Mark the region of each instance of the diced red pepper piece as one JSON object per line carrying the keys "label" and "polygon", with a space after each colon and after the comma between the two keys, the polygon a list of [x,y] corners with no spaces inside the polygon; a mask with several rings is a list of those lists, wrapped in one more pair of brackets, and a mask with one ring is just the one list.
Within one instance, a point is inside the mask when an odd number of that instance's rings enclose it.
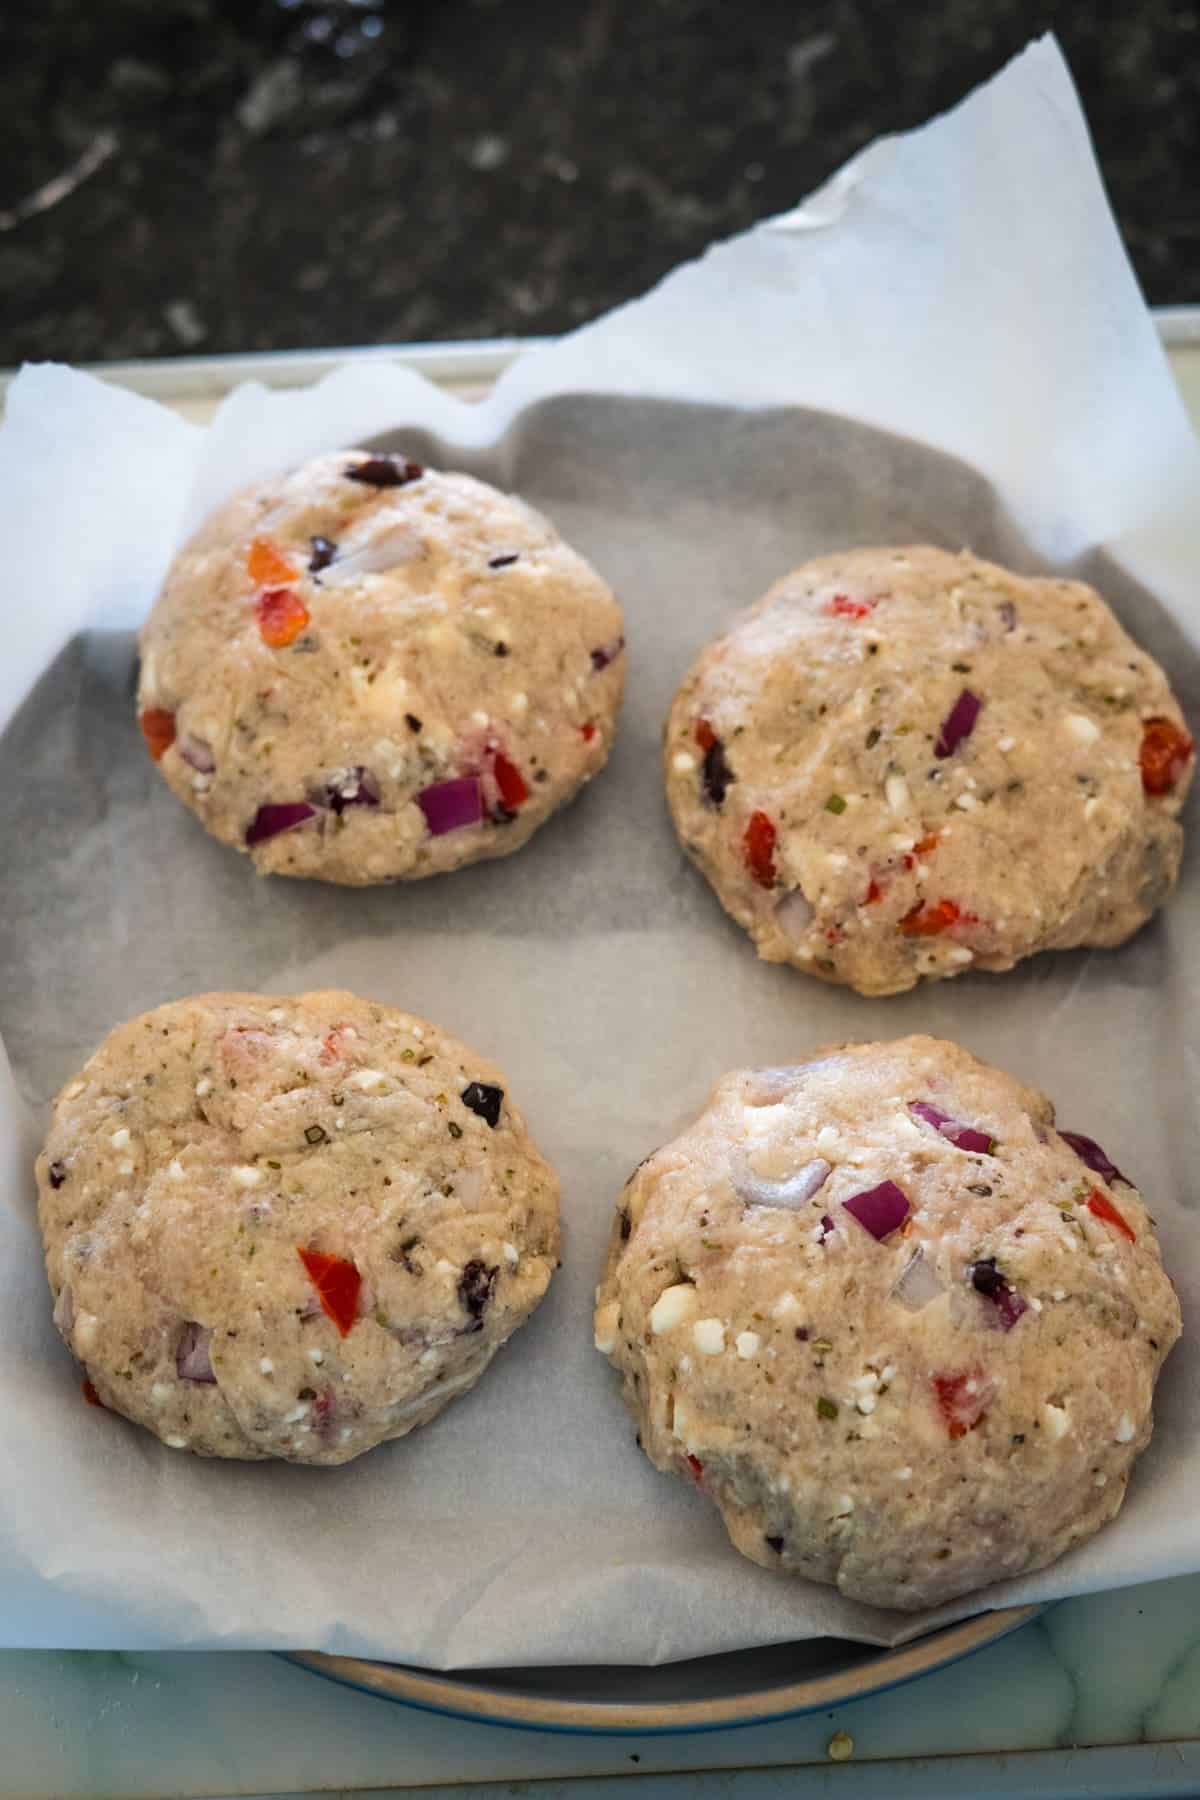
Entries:
{"label": "diced red pepper piece", "polygon": [[342,1059],[346,1053],[343,1037],[343,1032],[348,1028],[341,1026],[336,1026],[324,1037],[318,1059],[320,1064],[327,1067]]}
{"label": "diced red pepper piece", "polygon": [[298,1255],[319,1297],[322,1309],[335,1324],[340,1334],[346,1336],[355,1323],[362,1278],[353,1262],[315,1250],[299,1247]]}
{"label": "diced red pepper piece", "polygon": [[250,580],[258,587],[282,586],[297,579],[301,571],[272,543],[265,538],[254,538],[246,551],[246,567]]}
{"label": "diced red pepper piece", "polygon": [[858,620],[869,615],[877,603],[874,599],[866,600],[856,600],[845,594],[834,594],[826,609],[833,616]]}
{"label": "diced red pepper piece", "polygon": [[1127,1221],[1110,1199],[1099,1190],[1095,1189],[1088,1196],[1087,1205],[1090,1212],[1111,1226],[1132,1243],[1136,1241],[1136,1234]]}
{"label": "diced red pepper piece", "polygon": [[174,714],[164,709],[152,708],[143,711],[140,715],[139,724],[152,758],[157,762],[174,742],[176,734]]}
{"label": "diced red pepper piece", "polygon": [[903,859],[905,868],[911,870],[919,859],[929,854],[936,848],[940,835],[937,830],[924,836],[914,844],[912,852],[906,853]]}
{"label": "diced red pepper piece", "polygon": [[932,1378],[937,1404],[951,1439],[960,1439],[977,1426],[985,1416],[991,1393],[989,1385],[978,1371],[965,1371],[957,1374],[935,1374]]}
{"label": "diced red pepper piece", "polygon": [[85,1378],[81,1385],[81,1391],[86,1402],[91,1406],[106,1409],[95,1387],[90,1378]]}
{"label": "diced red pepper piece", "polygon": [[529,788],[519,768],[498,749],[493,756],[493,773],[502,804],[511,811],[517,810],[528,798]]}
{"label": "diced red pepper piece", "polygon": [[273,588],[264,590],[259,596],[256,605],[258,624],[263,641],[271,648],[284,648],[291,644],[309,623],[310,614],[297,594],[291,588]]}
{"label": "diced red pepper piece", "polygon": [[586,722],[580,729],[580,734],[584,741],[590,743],[594,738],[596,734],[596,728],[595,724],[591,722]]}
{"label": "diced red pepper piece", "polygon": [[863,904],[869,905],[875,904],[881,901],[883,891],[877,879],[873,875],[870,879]]}
{"label": "diced red pepper piece", "polygon": [[696,723],[694,731],[695,741],[701,750],[707,751],[718,741],[716,733],[709,721],[702,719]]}
{"label": "diced red pepper piece", "polygon": [[918,903],[900,920],[898,929],[905,935],[926,937],[939,935],[957,923],[968,920],[970,915],[964,914],[959,906],[951,900],[944,899],[925,905]]}
{"label": "diced red pepper piece", "polygon": [[743,836],[743,849],[746,865],[756,882],[768,889],[775,885],[777,878],[774,853],[777,837],[776,828],[767,814],[757,809],[750,817]]}
{"label": "diced red pepper piece", "polygon": [[693,1454],[687,1454],[686,1461],[690,1472],[697,1485],[701,1485],[704,1473],[703,1464]]}
{"label": "diced red pepper piece", "polygon": [[1144,791],[1149,795],[1160,796],[1172,790],[1181,778],[1194,747],[1192,739],[1171,720],[1166,718],[1154,718],[1145,722],[1139,758]]}

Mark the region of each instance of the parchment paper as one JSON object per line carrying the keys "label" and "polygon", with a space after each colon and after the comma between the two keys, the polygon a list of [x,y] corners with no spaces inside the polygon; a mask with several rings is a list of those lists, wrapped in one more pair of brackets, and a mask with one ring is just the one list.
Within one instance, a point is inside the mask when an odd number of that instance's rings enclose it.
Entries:
{"label": "parchment paper", "polygon": [[[631,1166],[692,1116],[726,1067],[790,1059],[824,1040],[925,1030],[951,1037],[1052,1092],[1064,1123],[1097,1133],[1148,1194],[1188,1321],[1200,1318],[1200,1261],[1191,1190],[1200,886],[1194,852],[1167,912],[1121,952],[1044,957],[1005,977],[974,976],[873,1003],[761,964],[678,851],[662,798],[657,746],[668,699],[697,646],[781,572],[811,554],[855,543],[925,540],[1092,578],[1171,673],[1192,720],[1200,718],[1200,625],[1190,587],[1200,548],[1200,460],[1105,208],[1070,82],[1053,44],[1039,44],[948,118],[871,152],[802,210],[715,251],[641,302],[516,367],[488,405],[471,413],[396,370],[346,371],[307,394],[239,393],[207,434],[75,373],[45,368],[21,375],[0,440],[7,655],[0,669],[0,820],[4,829],[0,1018],[16,1083],[0,1064],[0,1387],[5,1395],[0,1521],[0,1642],[28,1647],[314,1647],[451,1667],[563,1662],[648,1662],[829,1633],[889,1643],[981,1605],[1087,1590],[1200,1568],[1200,1353],[1186,1336],[1160,1385],[1157,1432],[1118,1523],[1050,1571],[920,1619],[900,1619],[761,1572],[733,1554],[708,1503],[646,1464],[590,1332],[591,1297],[613,1200]],[[565,1264],[542,1307],[477,1388],[433,1425],[338,1472],[198,1462],[81,1403],[77,1375],[51,1328],[27,1163],[50,1096],[115,1021],[169,998],[219,985],[285,992],[332,982],[429,1014],[497,1060],[564,1182]],[[514,488],[546,510],[618,588],[627,610],[631,685],[612,764],[584,796],[515,858],[406,888],[354,891],[255,877],[248,863],[208,838],[156,777],[132,725],[133,636],[179,535],[232,486],[324,447],[374,436]]]}

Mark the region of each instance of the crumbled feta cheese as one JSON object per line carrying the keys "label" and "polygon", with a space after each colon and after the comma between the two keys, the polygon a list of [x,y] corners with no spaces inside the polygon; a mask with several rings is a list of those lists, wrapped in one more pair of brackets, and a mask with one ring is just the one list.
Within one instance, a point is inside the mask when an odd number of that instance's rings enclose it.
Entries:
{"label": "crumbled feta cheese", "polygon": [[1084,804],[1083,811],[1084,820],[1091,820],[1099,809],[1100,803],[1098,799],[1094,796],[1087,799]]}
{"label": "crumbled feta cheese", "polygon": [[973,952],[965,946],[952,946],[947,953],[947,960],[954,964],[965,966],[973,961]]}
{"label": "crumbled feta cheese", "polygon": [[472,722],[479,727],[484,728],[489,724],[489,718],[487,713],[483,711],[478,710],[472,713]]}
{"label": "crumbled feta cheese", "polygon": [[1119,1443],[1129,1443],[1135,1435],[1135,1429],[1132,1421],[1127,1413],[1122,1413],[1115,1432],[1115,1440]]}
{"label": "crumbled feta cheese", "polygon": [[650,1312],[649,1321],[652,1333],[659,1336],[675,1328],[687,1320],[697,1310],[698,1302],[694,1286],[688,1282],[670,1286],[662,1292]]}
{"label": "crumbled feta cheese", "polygon": [[307,1353],[309,1358],[314,1364],[319,1366],[324,1360],[324,1352],[318,1348],[312,1348]]}
{"label": "crumbled feta cheese", "polygon": [[207,1077],[203,1077],[195,1084],[195,1094],[202,1098],[212,1091],[213,1084],[211,1079]]}
{"label": "crumbled feta cheese", "polygon": [[1009,736],[1005,736],[998,741],[997,747],[1000,752],[1006,754],[1010,753],[1016,746],[1017,741],[1015,737]]}
{"label": "crumbled feta cheese", "polygon": [[96,1315],[85,1311],[76,1314],[72,1332],[72,1345],[77,1354],[82,1355],[93,1348],[99,1336],[99,1321]]}
{"label": "crumbled feta cheese", "polygon": [[896,1370],[894,1365],[886,1364],[880,1372],[880,1382],[883,1384],[889,1383],[895,1376]]}
{"label": "crumbled feta cheese", "polygon": [[236,1186],[247,1189],[253,1188],[261,1184],[265,1179],[263,1173],[253,1165],[240,1165],[234,1167],[231,1172],[231,1178]]}
{"label": "crumbled feta cheese", "polygon": [[170,1179],[177,1181],[184,1179],[184,1172],[183,1165],[176,1157],[169,1162],[167,1173]]}
{"label": "crumbled feta cheese", "polygon": [[702,1355],[720,1355],[725,1349],[725,1331],[723,1322],[719,1319],[710,1317],[697,1321],[692,1327],[692,1336],[695,1347]]}
{"label": "crumbled feta cheese", "polygon": [[269,1021],[273,1023],[279,1023],[283,1022],[286,1016],[284,1008],[276,1007],[269,1010],[267,1016]]}
{"label": "crumbled feta cheese", "polygon": [[1052,1299],[1057,1302],[1065,1300],[1067,1296],[1067,1291],[1061,1287],[1056,1287],[1052,1292]]}
{"label": "crumbled feta cheese", "polygon": [[171,1397],[174,1390],[168,1383],[155,1382],[151,1390],[151,1398],[155,1404],[162,1405]]}
{"label": "crumbled feta cheese", "polygon": [[962,792],[956,798],[955,804],[962,810],[969,811],[974,809],[979,805],[975,795],[969,792]]}
{"label": "crumbled feta cheese", "polygon": [[384,1083],[385,1077],[382,1072],[374,1069],[364,1068],[355,1071],[347,1077],[345,1085],[364,1091],[372,1091]]}
{"label": "crumbled feta cheese", "polygon": [[738,1334],[736,1341],[736,1349],[738,1357],[743,1360],[751,1360],[758,1352],[762,1341],[756,1332],[747,1329]]}
{"label": "crumbled feta cheese", "polygon": [[858,1393],[871,1393],[877,1390],[880,1378],[874,1370],[868,1370],[863,1374],[853,1379],[850,1384],[851,1388]]}
{"label": "crumbled feta cheese", "polygon": [[274,1362],[268,1357],[262,1357],[259,1366],[262,1374],[269,1375],[274,1372]]}
{"label": "crumbled feta cheese", "polygon": [[834,1517],[846,1517],[854,1511],[854,1501],[851,1496],[843,1494],[839,1497]]}
{"label": "crumbled feta cheese", "polygon": [[828,865],[835,870],[840,870],[848,866],[849,858],[845,855],[841,853],[829,853],[826,858]]}
{"label": "crumbled feta cheese", "polygon": [[1093,744],[1101,735],[1100,729],[1093,720],[1085,715],[1074,713],[1065,715],[1064,723],[1069,734],[1082,744]]}
{"label": "crumbled feta cheese", "polygon": [[508,1242],[504,1242],[502,1249],[503,1256],[509,1265],[515,1267],[519,1261],[519,1253],[515,1246]]}
{"label": "crumbled feta cheese", "polygon": [[907,1466],[899,1469],[894,1472],[896,1480],[907,1482],[912,1478],[913,1470],[911,1466]]}
{"label": "crumbled feta cheese", "polygon": [[439,1363],[439,1352],[431,1347],[423,1351],[418,1359],[419,1366],[427,1370],[437,1367]]}
{"label": "crumbled feta cheese", "polygon": [[896,772],[887,776],[885,783],[885,794],[888,806],[894,813],[900,813],[906,810],[911,802],[910,790],[904,777]]}
{"label": "crumbled feta cheese", "polygon": [[687,752],[677,752],[672,759],[672,766],[676,772],[683,774],[693,771],[696,767],[696,758]]}
{"label": "crumbled feta cheese", "polygon": [[79,1081],[74,1082],[65,1090],[64,1097],[68,1099],[72,1099],[77,1097],[84,1092],[85,1087],[85,1083]]}
{"label": "crumbled feta cheese", "polygon": [[118,1174],[125,1176],[131,1175],[134,1171],[135,1165],[133,1161],[129,1159],[124,1159],[118,1165]]}
{"label": "crumbled feta cheese", "polygon": [[1094,1477],[1094,1485],[1098,1488],[1103,1488],[1107,1482],[1107,1475],[1103,1472],[1097,1471]]}
{"label": "crumbled feta cheese", "polygon": [[129,1128],[122,1127],[112,1133],[110,1141],[113,1148],[120,1149],[125,1147],[131,1142],[131,1134]]}
{"label": "crumbled feta cheese", "polygon": [[799,1310],[799,1303],[794,1293],[786,1290],[772,1306],[772,1317],[782,1319]]}
{"label": "crumbled feta cheese", "polygon": [[873,1413],[877,1405],[877,1397],[873,1394],[863,1394],[856,1400],[856,1407],[860,1414],[867,1415]]}
{"label": "crumbled feta cheese", "polygon": [[620,1316],[620,1303],[614,1300],[596,1313],[594,1339],[596,1349],[606,1355],[611,1354],[617,1345]]}
{"label": "crumbled feta cheese", "polygon": [[518,717],[524,715],[528,708],[528,698],[524,692],[517,692],[511,696],[508,704],[510,713]]}
{"label": "crumbled feta cheese", "polygon": [[284,1415],[284,1423],[296,1423],[305,1417],[307,1410],[307,1405],[303,1403],[299,1404]]}
{"label": "crumbled feta cheese", "polygon": [[1071,1422],[1068,1410],[1048,1402],[1042,1406],[1042,1419],[1047,1434],[1051,1441],[1058,1441],[1070,1430]]}
{"label": "crumbled feta cheese", "polygon": [[176,1449],[184,1449],[188,1447],[186,1438],[176,1435],[167,1435],[163,1441],[169,1447]]}

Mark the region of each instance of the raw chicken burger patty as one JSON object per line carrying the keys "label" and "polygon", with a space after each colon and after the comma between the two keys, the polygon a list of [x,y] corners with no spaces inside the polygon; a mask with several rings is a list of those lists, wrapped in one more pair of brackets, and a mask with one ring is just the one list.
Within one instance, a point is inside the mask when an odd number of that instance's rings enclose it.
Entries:
{"label": "raw chicken burger patty", "polygon": [[696,1123],[639,1167],[621,1195],[595,1314],[596,1343],[618,1370],[646,1452],[657,1468],[691,1478],[719,1508],[734,1546],[765,1568],[832,1584],[857,1601],[916,1610],[1049,1563],[1116,1515],[1135,1460],[1151,1438],[1153,1384],[1180,1330],[1180,1312],[1143,1199],[1092,1139],[1054,1130],[1054,1108],[1044,1096],[947,1042],[915,1037],[823,1051],[796,1067],[739,1071],[722,1078]]}
{"label": "raw chicken burger patty", "polygon": [[352,450],[325,456],[240,494],[217,512],[178,556],[143,630],[138,706],[143,733],[165,779],[216,837],[249,852],[260,871],[360,885],[420,877],[513,851],[605,764],[625,679],[622,616],[611,590],[532,508],[465,475],[426,470],[400,456]]}
{"label": "raw chicken burger patty", "polygon": [[976,967],[1001,971],[1038,950],[1123,943],[1162,904],[1177,876],[1183,842],[1178,818],[1193,771],[1192,744],[1163,672],[1124,632],[1098,593],[1079,582],[1022,578],[969,554],[917,547],[852,551],[810,562],[783,579],[698,657],[672,703],[665,739],[667,791],[677,831],[728,911],[752,936],[760,955],[877,996]]}
{"label": "raw chicken burger patty", "polygon": [[287,998],[216,992],[163,1006],[115,1029],[58,1097],[46,1146],[38,1161],[39,1211],[56,1324],[102,1401],[178,1448],[215,1456],[338,1465],[427,1421],[472,1384],[545,1293],[558,1256],[558,1181],[534,1147],[501,1073],[445,1032],[405,1013],[335,990]]}

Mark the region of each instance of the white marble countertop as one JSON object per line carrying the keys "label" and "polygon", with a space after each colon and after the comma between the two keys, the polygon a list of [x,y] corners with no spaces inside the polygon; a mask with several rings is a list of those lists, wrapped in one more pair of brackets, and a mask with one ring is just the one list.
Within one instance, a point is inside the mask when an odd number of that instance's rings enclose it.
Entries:
{"label": "white marble countertop", "polygon": [[[615,1792],[614,1776],[654,1776],[637,1790],[661,1800],[797,1800],[838,1790],[857,1800],[927,1800],[931,1796],[971,1794],[974,1800],[1062,1800],[1200,1793],[1200,1575],[1062,1603],[993,1648],[905,1687],[825,1713],[740,1730],[634,1739],[542,1734],[475,1725],[400,1707],[332,1685],[268,1655],[0,1652],[0,1800],[84,1796],[275,1796],[422,1789],[464,1800],[539,1779],[541,1800],[602,1800]],[[173,393],[166,365],[153,373],[154,391],[197,420],[207,416],[224,382],[247,374],[245,366],[191,364]],[[1200,424],[1200,330],[1194,317],[1173,333],[1172,362],[1193,415]],[[429,372],[449,385],[487,378],[502,359],[432,349]],[[850,1763],[831,1765],[827,1745],[837,1729],[854,1739]],[[292,362],[281,366],[283,379],[312,378]],[[123,370],[131,385],[150,384]]]}
{"label": "white marble countertop", "polygon": [[[746,1800],[826,1794],[837,1784],[856,1800],[944,1795],[1055,1797],[1195,1794],[1200,1788],[1200,1580],[1197,1576],[1062,1603],[994,1647],[915,1683],[824,1713],[739,1730],[642,1738],[576,1737],[475,1725],[413,1710],[332,1685],[267,1654],[0,1653],[0,1797],[291,1795],[451,1785],[466,1800],[461,1784],[550,1780],[541,1800],[551,1800],[563,1778],[742,1769],[740,1777],[647,1784],[656,1799],[679,1795]],[[826,1747],[839,1728],[854,1739],[852,1763],[832,1768]],[[569,1787],[570,1800],[600,1800],[612,1783]],[[1139,1746],[1116,1756],[1105,1746]]]}

